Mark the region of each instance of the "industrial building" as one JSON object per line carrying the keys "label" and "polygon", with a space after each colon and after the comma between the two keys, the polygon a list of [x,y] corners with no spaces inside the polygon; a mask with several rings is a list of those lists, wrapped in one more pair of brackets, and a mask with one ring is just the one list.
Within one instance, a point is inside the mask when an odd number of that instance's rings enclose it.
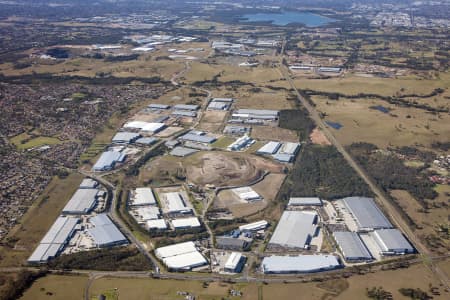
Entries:
{"label": "industrial building", "polygon": [[239,226],[239,230],[243,232],[252,231],[257,231],[265,229],[268,225],[268,222],[264,220],[259,221],[248,224]]}
{"label": "industrial building", "polygon": [[217,138],[213,136],[210,136],[204,133],[205,132],[199,133],[194,133],[191,131],[180,137],[179,140],[184,141],[189,141],[197,143],[211,144],[217,140]]}
{"label": "industrial building", "polygon": [[195,111],[199,109],[200,108],[199,105],[180,104],[178,104],[173,107],[176,110],[193,111]]}
{"label": "industrial building", "polygon": [[157,138],[151,137],[140,137],[142,138],[138,138],[135,142],[135,144],[142,145],[151,145],[155,144],[158,140]]}
{"label": "industrial building", "polygon": [[322,206],[323,204],[322,200],[320,198],[316,197],[290,197],[288,204],[288,206],[292,207],[299,206]]}
{"label": "industrial building", "polygon": [[185,201],[180,193],[176,192],[171,192],[163,194],[164,203],[167,213],[176,215],[179,214],[190,214],[192,213],[192,209],[188,207],[187,206]]}
{"label": "industrial building", "polygon": [[126,159],[126,155],[120,152],[112,150],[110,150],[102,153],[102,154],[93,167],[92,170],[97,172],[104,171],[112,170],[117,162],[122,162]]}
{"label": "industrial building", "polygon": [[197,249],[193,242],[186,242],[172,245],[158,248],[155,250],[155,254],[158,258],[162,260],[169,270],[176,271],[187,271],[193,268],[205,265],[208,263],[206,259]]}
{"label": "industrial building", "polygon": [[224,129],[223,133],[232,135],[236,135],[241,136],[245,134],[249,134],[251,129],[250,127],[239,126],[231,125],[227,125]]}
{"label": "industrial building", "polygon": [[213,98],[209,103],[207,110],[229,110],[234,100],[231,98]]}
{"label": "industrial building", "polygon": [[171,222],[174,229],[180,229],[193,228],[197,228],[201,226],[201,225],[197,217],[188,217],[190,218],[185,218],[173,219]]}
{"label": "industrial building", "polygon": [[165,110],[170,108],[170,106],[169,105],[161,104],[156,104],[154,103],[147,106],[147,107],[151,109],[160,110]]}
{"label": "industrial building", "polygon": [[177,110],[174,111],[170,114],[174,116],[185,117],[190,117],[195,118],[197,115],[198,114],[194,111]]}
{"label": "industrial building", "polygon": [[123,128],[132,129],[141,129],[148,124],[148,122],[140,121],[131,121],[124,124]]}
{"label": "industrial building", "polygon": [[320,72],[324,72],[339,73],[343,70],[342,69],[337,67],[322,67],[318,68],[319,73]]}
{"label": "industrial building", "polygon": [[375,229],[392,228],[394,227],[392,225],[380,209],[376,204],[372,198],[362,197],[348,197],[341,200],[355,221],[359,231],[371,231]]}
{"label": "industrial building", "polygon": [[269,121],[274,121],[278,119],[279,115],[279,111],[275,110],[269,110],[249,109],[239,109],[233,113],[232,116],[233,119],[239,119],[243,121],[248,120],[257,119]]}
{"label": "industrial building", "polygon": [[283,163],[290,163],[294,160],[295,156],[287,154],[281,154],[277,153],[273,155],[273,158],[277,161]]}
{"label": "industrial building", "polygon": [[148,133],[155,134],[161,131],[167,127],[164,123],[147,123],[146,125],[141,128],[142,132],[146,132]]}
{"label": "industrial building", "polygon": [[71,214],[78,215],[87,214],[92,211],[97,203],[97,196],[100,190],[97,189],[83,188],[77,190],[72,196],[68,203],[65,206],[62,211],[63,214]]}
{"label": "industrial building", "polygon": [[174,149],[170,151],[170,155],[180,157],[185,157],[195,153],[199,151],[200,150],[185,147],[179,146],[177,147],[174,148]]}
{"label": "industrial building", "polygon": [[401,232],[397,229],[380,229],[374,231],[369,234],[374,239],[381,251],[379,252],[383,255],[402,255],[416,252],[414,248]]}
{"label": "industrial building", "polygon": [[278,151],[281,146],[281,144],[280,142],[270,141],[259,149],[256,153],[258,154],[265,155],[270,155],[274,154]]}
{"label": "industrial building", "polygon": [[168,148],[171,149],[172,149],[181,144],[180,141],[176,140],[169,140],[167,141],[166,141],[164,145]]}
{"label": "industrial building", "polygon": [[28,259],[28,262],[32,264],[46,263],[50,259],[54,258],[60,254],[73,235],[76,229],[77,224],[79,223],[80,219],[76,217],[63,217],[59,216],[56,220],[46,234],[41,240],[39,245]]}
{"label": "industrial building", "polygon": [[228,146],[227,149],[230,151],[240,151],[246,148],[255,143],[255,140],[254,140],[247,135],[244,135]]}
{"label": "industrial building", "polygon": [[224,266],[224,271],[232,273],[240,273],[245,265],[246,257],[241,254],[242,253],[236,252],[232,252],[228,259],[227,260]]}
{"label": "industrial building", "polygon": [[308,249],[312,238],[315,236],[318,229],[317,225],[318,217],[317,213],[313,211],[284,211],[274,232],[269,242],[268,246],[273,249],[281,248],[302,249]]}
{"label": "industrial building", "polygon": [[155,206],[142,206],[134,209],[130,211],[130,212],[134,217],[138,223],[143,224],[144,224],[149,220],[159,219],[161,214],[159,208]]}
{"label": "industrial building", "polygon": [[156,205],[157,203],[156,199],[151,188],[146,187],[142,187],[140,188],[136,188],[135,190],[131,191],[130,198],[130,206],[139,206],[152,205]]}
{"label": "industrial building", "polygon": [[236,188],[232,189],[232,192],[240,199],[246,201],[255,201],[262,200],[262,197],[250,187],[239,187],[241,188]]}
{"label": "industrial building", "polygon": [[79,187],[79,189],[93,189],[97,187],[98,186],[98,182],[90,178],[86,178],[84,179],[83,179]]}
{"label": "industrial building", "polygon": [[252,241],[252,239],[247,238],[243,238],[237,237],[237,238],[230,236],[217,236],[216,239],[216,247],[220,249],[231,250],[240,251],[244,251],[249,249],[251,245]]}
{"label": "industrial building", "polygon": [[133,132],[119,132],[115,134],[115,135],[112,139],[112,143],[117,144],[129,144],[133,143],[140,137],[142,137],[138,134]]}
{"label": "industrial building", "polygon": [[118,245],[127,244],[128,242],[124,235],[120,231],[117,227],[106,214],[99,214],[90,218],[90,222],[94,227],[87,230],[88,233],[93,239],[95,246],[99,248],[110,247]]}
{"label": "industrial building", "polygon": [[369,261],[373,259],[372,256],[367,248],[364,243],[356,232],[347,232],[343,231],[341,232],[334,232],[333,236],[343,256],[346,261],[351,262]]}
{"label": "industrial building", "polygon": [[146,227],[150,230],[152,229],[163,230],[167,229],[167,225],[164,219],[156,219],[152,220],[148,220],[146,223]]}
{"label": "industrial building", "polygon": [[261,264],[262,271],[266,274],[282,274],[305,273],[310,273],[331,270],[336,269],[342,267],[338,258],[332,255],[299,255],[297,256],[270,256],[264,258]]}

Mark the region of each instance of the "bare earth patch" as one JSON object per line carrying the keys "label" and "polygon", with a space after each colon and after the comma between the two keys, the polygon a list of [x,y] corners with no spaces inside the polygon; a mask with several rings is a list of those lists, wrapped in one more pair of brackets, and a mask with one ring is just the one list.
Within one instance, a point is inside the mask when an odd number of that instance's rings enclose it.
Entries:
{"label": "bare earth patch", "polygon": [[314,144],[323,145],[331,145],[330,141],[327,138],[323,133],[321,130],[316,127],[312,132],[310,135],[311,142]]}
{"label": "bare earth patch", "polygon": [[253,126],[252,129],[251,136],[256,139],[269,141],[270,140],[290,142],[298,142],[299,138],[296,132],[291,130],[273,126]]}

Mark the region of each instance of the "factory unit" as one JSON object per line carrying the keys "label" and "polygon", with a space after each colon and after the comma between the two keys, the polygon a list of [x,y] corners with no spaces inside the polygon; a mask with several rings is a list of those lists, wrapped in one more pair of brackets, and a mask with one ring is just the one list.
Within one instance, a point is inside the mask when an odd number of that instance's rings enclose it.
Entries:
{"label": "factory unit", "polygon": [[356,232],[347,232],[344,231],[340,232],[334,232],[333,236],[346,262],[360,262],[364,261],[367,262],[373,260],[372,256],[364,243]]}
{"label": "factory unit", "polygon": [[54,258],[60,254],[73,235],[80,220],[78,217],[63,217],[59,216],[42,239],[37,247],[28,259],[28,263],[32,264],[36,264],[45,263],[50,259]]}
{"label": "factory unit", "polygon": [[159,219],[161,215],[159,208],[155,206],[139,206],[141,207],[136,207],[131,210],[130,212],[131,214],[139,224],[144,224],[149,220]]}
{"label": "factory unit", "polygon": [[179,138],[180,141],[189,141],[197,143],[211,144],[217,140],[217,138],[213,136],[210,136],[203,132],[195,132],[191,131],[180,137]]}
{"label": "factory unit", "polygon": [[79,187],[79,189],[93,189],[97,187],[98,186],[98,182],[90,178],[86,178],[84,179],[83,179]]}
{"label": "factory unit", "polygon": [[249,109],[238,109],[237,111],[233,112],[232,117],[232,119],[249,120],[256,119],[270,121],[275,121],[278,119],[279,115],[279,111],[275,110],[269,110]]}
{"label": "factory unit", "polygon": [[227,260],[224,266],[224,271],[232,273],[240,273],[245,265],[246,257],[241,254],[242,253],[236,252],[232,252],[228,259]]}
{"label": "factory unit", "polygon": [[199,109],[200,108],[199,105],[180,104],[176,104],[178,105],[173,106],[174,110],[191,111],[195,111]]}
{"label": "factory unit", "polygon": [[229,236],[217,236],[216,239],[216,247],[220,249],[230,250],[241,251],[249,250],[252,242],[252,239],[248,238],[244,238]]}
{"label": "factory unit", "polygon": [[270,155],[274,154],[278,151],[281,146],[281,144],[280,142],[270,141],[259,149],[256,153],[258,154],[265,155]]}
{"label": "factory unit", "polygon": [[142,127],[141,131],[147,133],[151,134],[155,134],[161,131],[167,127],[164,123],[147,123],[146,125]]}
{"label": "factory unit", "polygon": [[313,236],[317,235],[318,225],[317,227],[318,216],[316,212],[312,211],[284,211],[274,232],[269,242],[268,247],[272,249],[294,249],[292,250],[308,249]]}
{"label": "factory unit", "polygon": [[142,138],[138,138],[135,142],[135,144],[141,145],[145,145],[147,146],[155,144],[158,140],[157,138],[151,137],[140,137]]}
{"label": "factory unit", "polygon": [[132,121],[125,123],[123,126],[123,128],[128,129],[135,129],[139,130],[141,129],[148,124],[148,122],[140,121]]}
{"label": "factory unit", "polygon": [[322,200],[320,198],[316,197],[290,197],[288,204],[288,207],[307,206],[322,206],[323,204]]}
{"label": "factory unit", "polygon": [[120,152],[112,150],[108,150],[108,151],[103,152],[99,159],[97,161],[94,165],[92,169],[93,171],[98,172],[112,170],[117,162],[122,162],[126,159],[126,155]]}
{"label": "factory unit", "polygon": [[62,214],[69,214],[78,215],[87,214],[93,210],[97,203],[97,197],[100,191],[99,189],[83,188],[79,188],[72,196],[68,203],[65,206],[62,211]]}
{"label": "factory unit", "polygon": [[246,186],[248,187],[244,187],[236,188],[232,189],[232,192],[241,200],[250,202],[253,201],[257,201],[262,200],[262,197],[257,193],[250,187]]}
{"label": "factory unit", "polygon": [[273,158],[279,162],[288,163],[292,162],[297,154],[300,148],[300,144],[298,143],[286,142],[281,145],[276,153],[272,155]]}
{"label": "factory unit", "polygon": [[200,222],[197,217],[190,217],[188,218],[180,218],[171,220],[172,225],[175,230],[179,229],[196,228],[200,227],[201,226]]}
{"label": "factory unit", "polygon": [[147,106],[147,107],[151,109],[160,110],[165,110],[170,108],[170,106],[165,104],[158,104],[154,103]]}
{"label": "factory unit", "polygon": [[208,262],[204,256],[199,252],[194,243],[190,241],[158,248],[155,251],[155,255],[166,265],[169,270],[176,271],[188,271],[196,267],[202,266],[208,264]]}
{"label": "factory unit", "polygon": [[111,247],[113,246],[126,244],[129,242],[125,237],[107,215],[108,214],[99,214],[90,218],[90,222],[94,227],[87,229],[87,232],[93,239],[95,246],[99,248]]}
{"label": "factory unit", "polygon": [[343,204],[344,204],[348,211],[352,216],[357,225],[359,231],[372,231],[375,229],[393,228],[393,226],[386,217],[380,209],[376,204],[372,198],[362,197],[349,197],[342,199]]}
{"label": "factory unit", "polygon": [[145,187],[140,187],[130,192],[130,206],[140,206],[153,205],[157,205],[157,202],[153,192],[151,188]]}
{"label": "factory unit", "polygon": [[166,208],[167,214],[171,215],[188,214],[192,214],[192,209],[187,206],[185,200],[181,194],[177,192],[170,192],[168,193],[164,193],[161,198],[163,199],[164,207]]}
{"label": "factory unit", "polygon": [[246,148],[255,143],[255,140],[254,140],[247,135],[245,135],[239,138],[234,142],[227,147],[227,150],[232,151],[240,151]]}
{"label": "factory unit", "polygon": [[234,100],[231,98],[213,98],[209,103],[208,107],[206,108],[209,110],[229,110]]}
{"label": "factory unit", "polygon": [[401,232],[397,229],[379,229],[374,231],[369,234],[373,238],[380,249],[380,255],[401,255],[415,253],[415,249]]}
{"label": "factory unit", "polygon": [[115,134],[115,135],[112,139],[112,143],[117,144],[129,144],[134,143],[137,139],[141,137],[139,134],[132,132],[119,132]]}
{"label": "factory unit", "polygon": [[318,71],[321,72],[339,73],[343,70],[342,69],[337,67],[336,67],[322,67],[318,68]]}
{"label": "factory unit", "polygon": [[146,222],[146,226],[148,230],[156,229],[159,230],[165,230],[167,229],[167,225],[164,219],[152,219],[154,220],[149,220]]}
{"label": "factory unit", "polygon": [[195,118],[197,115],[198,114],[194,111],[177,110],[176,110],[172,112],[171,115],[181,117],[188,117]]}
{"label": "factory unit", "polygon": [[176,147],[172,150],[171,150],[169,154],[173,156],[181,157],[185,157],[195,153],[199,151],[200,150],[185,147],[179,146],[177,147]]}
{"label": "factory unit", "polygon": [[236,135],[240,136],[249,134],[251,129],[250,127],[239,126],[233,125],[227,125],[224,129],[223,133],[232,135]]}
{"label": "factory unit", "polygon": [[260,221],[255,222],[248,224],[239,226],[239,230],[243,232],[253,232],[265,229],[268,226],[268,222],[264,220],[262,220]]}
{"label": "factory unit", "polygon": [[311,273],[324,271],[336,269],[341,267],[341,264],[338,258],[332,255],[298,255],[296,256],[272,256],[266,257],[262,260],[261,267],[264,274],[284,274],[307,273]]}

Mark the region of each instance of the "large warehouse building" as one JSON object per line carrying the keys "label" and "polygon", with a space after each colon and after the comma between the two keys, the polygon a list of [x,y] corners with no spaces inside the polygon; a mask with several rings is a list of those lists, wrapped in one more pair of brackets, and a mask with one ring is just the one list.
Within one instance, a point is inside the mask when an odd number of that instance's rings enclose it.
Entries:
{"label": "large warehouse building", "polygon": [[379,229],[381,230],[376,230],[370,233],[371,236],[375,241],[379,247],[382,255],[402,255],[416,252],[414,248],[401,232],[397,229]]}
{"label": "large warehouse building", "polygon": [[110,150],[102,153],[100,157],[94,165],[92,169],[93,171],[98,172],[112,170],[117,162],[123,162],[125,159],[126,155],[120,152],[112,150]]}
{"label": "large warehouse building", "polygon": [[362,197],[346,197],[342,201],[355,221],[359,231],[371,231],[375,229],[392,228],[394,227],[392,225],[380,209],[376,204],[372,198]]}
{"label": "large warehouse building", "polygon": [[107,215],[108,214],[99,214],[94,217],[90,218],[90,222],[94,227],[87,230],[89,235],[93,238],[95,246],[99,248],[109,247],[129,243],[125,237]]}
{"label": "large warehouse building", "polygon": [[283,248],[304,249],[308,248],[312,238],[316,234],[317,228],[317,222],[318,216],[316,212],[312,211],[284,211],[284,212],[269,242],[269,248]]}
{"label": "large warehouse building", "polygon": [[75,215],[88,214],[94,208],[97,202],[97,196],[99,192],[99,189],[83,188],[79,188],[73,195],[62,211],[63,214],[77,214]]}
{"label": "large warehouse building", "polygon": [[130,199],[130,206],[139,206],[152,205],[156,205],[156,200],[151,188],[143,187],[139,188],[137,188],[133,191],[131,192]]}
{"label": "large warehouse building", "polygon": [[197,249],[193,242],[186,242],[172,245],[159,248],[155,249],[155,254],[158,258],[162,260],[169,270],[178,271],[187,271],[193,268],[205,265],[208,263],[206,259]]}
{"label": "large warehouse building", "polygon": [[29,258],[28,262],[33,264],[44,263],[53,258],[57,256],[63,249],[75,232],[76,226],[79,223],[80,219],[76,217],[58,217],[54,223],[43,238],[38,246]]}
{"label": "large warehouse building", "polygon": [[292,207],[301,206],[322,206],[323,204],[322,200],[320,198],[316,197],[292,197],[289,199],[288,206]]}
{"label": "large warehouse building", "polygon": [[297,256],[273,256],[265,257],[261,263],[262,271],[266,274],[279,274],[302,273],[310,273],[323,271],[335,269],[341,267],[341,265],[338,258],[332,255],[299,255]]}
{"label": "large warehouse building", "polygon": [[250,231],[257,231],[265,229],[268,225],[268,222],[264,220],[260,220],[262,221],[259,221],[243,225],[239,226],[239,230],[243,232]]}
{"label": "large warehouse building", "polygon": [[359,236],[357,232],[334,232],[333,236],[337,243],[339,248],[340,249],[345,260],[349,262],[368,261],[372,260],[372,256]]}
{"label": "large warehouse building", "polygon": [[168,214],[176,215],[179,214],[188,214],[192,213],[192,209],[188,207],[187,206],[183,197],[180,193],[176,192],[171,192],[163,194],[163,195],[165,207]]}
{"label": "large warehouse building", "polygon": [[224,266],[224,271],[232,273],[240,273],[245,264],[246,258],[245,256],[238,252],[232,252],[228,259],[227,260]]}
{"label": "large warehouse building", "polygon": [[236,188],[232,189],[233,192],[240,200],[245,201],[255,201],[262,200],[262,197],[250,187],[239,187],[241,188]]}

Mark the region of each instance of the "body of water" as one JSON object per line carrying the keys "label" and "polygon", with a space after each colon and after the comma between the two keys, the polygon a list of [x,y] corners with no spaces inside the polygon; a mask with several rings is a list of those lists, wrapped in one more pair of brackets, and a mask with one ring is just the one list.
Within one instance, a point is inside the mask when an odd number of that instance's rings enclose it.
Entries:
{"label": "body of water", "polygon": [[279,13],[264,13],[246,14],[241,17],[245,19],[243,22],[269,22],[275,25],[285,26],[291,23],[300,23],[304,24],[309,27],[315,27],[325,25],[331,22],[335,21],[335,19],[330,18],[308,12],[292,12],[284,11]]}

